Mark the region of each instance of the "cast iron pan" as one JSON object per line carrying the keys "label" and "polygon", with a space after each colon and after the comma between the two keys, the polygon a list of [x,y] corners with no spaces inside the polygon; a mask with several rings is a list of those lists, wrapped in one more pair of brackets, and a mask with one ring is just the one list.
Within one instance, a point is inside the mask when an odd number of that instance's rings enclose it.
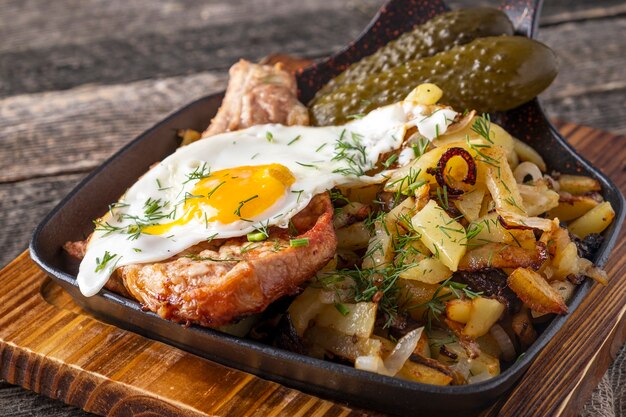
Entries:
{"label": "cast iron pan", "polygon": [[[91,220],[98,217],[155,162],[174,152],[178,145],[175,130],[181,128],[204,129],[219,107],[223,94],[216,94],[196,101],[176,112],[141,135],[118,152],[84,180],[48,214],[35,231],[30,246],[30,252],[34,261],[71,295],[82,308],[99,318],[115,325],[181,348],[198,355],[316,395],[397,414],[414,414],[420,411],[433,415],[468,414],[486,405],[511,388],[529,366],[538,353],[557,332],[567,319],[568,315],[555,318],[521,359],[493,379],[472,385],[443,387],[420,384],[357,370],[351,367],[312,358],[197,326],[185,327],[162,319],[154,313],[142,311],[138,303],[106,290],[89,299],[81,295],[75,279],[77,267],[61,250],[65,242],[85,239],[94,229]],[[538,102],[534,100],[514,110],[492,115],[494,120],[515,136],[526,141],[542,154],[550,168],[565,173],[575,173],[592,176],[602,183],[604,197],[616,210],[616,218],[605,233],[605,240],[594,261],[600,265],[605,263],[614,244],[624,216],[624,200],[619,190],[612,182],[575,152],[563,139],[546,118]],[[303,71],[298,77],[302,101],[307,102],[320,87],[349,64],[373,52],[380,46],[447,9],[441,0],[392,0],[383,7],[360,37],[341,52]],[[518,34],[533,36],[541,2],[528,1],[507,2],[502,6],[516,26]],[[593,284],[588,280],[578,287],[569,307],[573,312]]]}

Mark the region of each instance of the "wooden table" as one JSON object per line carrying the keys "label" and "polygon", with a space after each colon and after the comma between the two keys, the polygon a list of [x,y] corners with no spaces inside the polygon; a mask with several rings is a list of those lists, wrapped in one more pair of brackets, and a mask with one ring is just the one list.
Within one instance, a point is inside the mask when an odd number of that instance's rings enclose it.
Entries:
{"label": "wooden table", "polygon": [[[321,0],[296,2],[285,0],[231,1],[172,0],[159,2],[147,0],[61,0],[54,2],[39,0],[6,0],[0,4],[0,226],[0,266],[5,265],[25,248],[33,228],[45,213],[83,177],[121,146],[169,113],[195,98],[223,89],[228,67],[241,56],[254,60],[271,53],[282,52],[311,57],[321,57],[335,51],[359,33],[382,3],[378,0],[329,2]],[[626,135],[625,69],[626,4],[621,0],[574,1],[546,0],[539,38],[555,50],[561,58],[561,71],[554,85],[542,95],[544,105],[552,117]],[[82,416],[86,413],[13,386],[0,382],[0,416]],[[453,2],[453,6],[477,3],[465,0]]]}

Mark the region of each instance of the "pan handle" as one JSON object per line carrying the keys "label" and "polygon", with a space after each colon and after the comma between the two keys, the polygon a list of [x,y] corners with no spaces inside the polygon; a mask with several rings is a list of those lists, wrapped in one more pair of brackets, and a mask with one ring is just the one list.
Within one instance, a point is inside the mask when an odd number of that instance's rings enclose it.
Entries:
{"label": "pan handle", "polygon": [[543,0],[503,0],[500,5],[500,9],[505,12],[513,23],[516,33],[533,39],[537,33],[539,23],[539,19],[543,3]]}

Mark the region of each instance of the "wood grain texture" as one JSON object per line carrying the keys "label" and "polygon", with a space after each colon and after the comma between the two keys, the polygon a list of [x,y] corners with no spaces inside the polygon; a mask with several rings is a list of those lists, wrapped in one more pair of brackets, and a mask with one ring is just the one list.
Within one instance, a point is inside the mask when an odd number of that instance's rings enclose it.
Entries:
{"label": "wood grain texture", "polygon": [[[0,378],[99,415],[117,416],[136,415],[190,416],[269,415],[363,415],[363,410],[317,398],[208,361],[169,346],[102,323],[81,312],[66,293],[46,278],[30,260],[26,251],[0,272],[0,284],[4,290],[0,294]],[[607,266],[610,282],[608,288],[596,285],[561,330],[543,351],[514,390],[481,416],[570,416],[576,414],[626,338],[626,308],[623,302],[626,291],[626,234],[622,231],[619,242]],[[560,126],[579,150],[617,181],[622,190],[626,190],[626,178],[621,174],[626,147],[619,146],[626,138],[572,125],[565,124]],[[603,147],[616,148],[615,158],[604,159]]]}
{"label": "wood grain texture", "polygon": [[262,416],[293,416],[299,413],[310,415],[362,415],[362,410],[311,396],[253,376],[242,372],[230,369],[169,346],[105,324],[77,311],[75,307],[65,309],[46,302],[45,296],[49,299],[59,293],[58,289],[49,289],[50,283],[30,260],[26,251],[1,272],[0,279],[6,291],[0,298],[0,378],[47,396],[100,415],[118,417],[135,415],[150,416],[218,416],[239,415]]}

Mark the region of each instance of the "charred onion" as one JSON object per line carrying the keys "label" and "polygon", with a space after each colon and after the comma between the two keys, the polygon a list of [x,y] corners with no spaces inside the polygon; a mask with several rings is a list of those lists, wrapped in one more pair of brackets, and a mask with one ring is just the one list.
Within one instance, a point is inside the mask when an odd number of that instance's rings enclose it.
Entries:
{"label": "charred onion", "polygon": [[436,168],[431,168],[427,171],[434,176],[440,187],[447,187],[447,193],[451,195],[459,195],[464,194],[465,190],[457,188],[446,182],[446,167],[449,160],[456,156],[460,157],[467,163],[467,172],[465,177],[460,182],[470,185],[475,185],[477,176],[477,171],[475,162],[471,154],[464,149],[459,147],[452,147],[445,151],[439,160]]}

